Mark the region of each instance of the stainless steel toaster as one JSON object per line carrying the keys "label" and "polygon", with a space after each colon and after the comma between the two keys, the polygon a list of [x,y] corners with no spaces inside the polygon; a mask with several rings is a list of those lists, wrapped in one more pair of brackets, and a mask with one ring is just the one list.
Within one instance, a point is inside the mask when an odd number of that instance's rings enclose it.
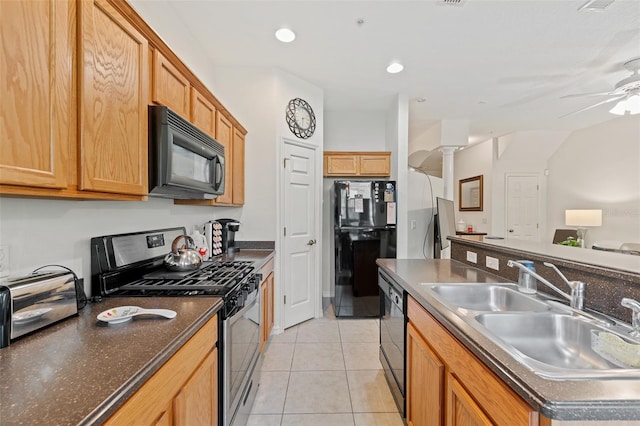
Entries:
{"label": "stainless steel toaster", "polygon": [[23,277],[15,278],[0,282],[0,348],[8,346],[10,342],[19,337],[32,332],[68,317],[77,314],[78,310],[75,275],[68,272],[39,272]]}

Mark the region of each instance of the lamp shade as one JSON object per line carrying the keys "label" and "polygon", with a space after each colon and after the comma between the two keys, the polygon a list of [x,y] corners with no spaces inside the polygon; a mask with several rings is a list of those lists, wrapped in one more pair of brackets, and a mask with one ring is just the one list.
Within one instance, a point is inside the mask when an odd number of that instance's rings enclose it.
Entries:
{"label": "lamp shade", "polygon": [[590,210],[565,210],[565,221],[566,225],[571,226],[577,226],[581,227],[590,226],[602,226],[602,209],[592,209]]}

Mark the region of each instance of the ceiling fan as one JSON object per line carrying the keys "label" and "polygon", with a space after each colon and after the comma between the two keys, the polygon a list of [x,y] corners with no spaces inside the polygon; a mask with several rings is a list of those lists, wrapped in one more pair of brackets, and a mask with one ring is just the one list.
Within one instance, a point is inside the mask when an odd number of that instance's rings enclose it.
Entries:
{"label": "ceiling fan", "polygon": [[579,113],[611,102],[620,101],[610,112],[617,115],[634,114],[640,113],[640,58],[636,58],[623,64],[624,68],[632,72],[632,75],[619,81],[614,87],[614,90],[606,92],[575,94],[562,96],[561,99],[579,97],[598,97],[603,96],[609,98],[581,109],[562,116],[560,118]]}

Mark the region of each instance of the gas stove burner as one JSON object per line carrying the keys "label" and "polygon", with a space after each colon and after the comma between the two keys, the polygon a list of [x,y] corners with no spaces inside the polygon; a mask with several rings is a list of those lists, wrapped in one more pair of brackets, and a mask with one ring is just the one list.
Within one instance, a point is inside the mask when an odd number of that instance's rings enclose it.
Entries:
{"label": "gas stove burner", "polygon": [[246,292],[246,282],[254,276],[253,261],[233,260],[221,258],[206,262],[197,270],[185,272],[168,271],[163,265],[163,259],[168,249],[165,242],[172,241],[178,236],[186,234],[185,228],[169,228],[158,230],[91,238],[92,268],[92,290],[95,295],[106,296],[112,295],[141,296],[166,296],[213,295],[225,298],[240,297],[236,294]]}

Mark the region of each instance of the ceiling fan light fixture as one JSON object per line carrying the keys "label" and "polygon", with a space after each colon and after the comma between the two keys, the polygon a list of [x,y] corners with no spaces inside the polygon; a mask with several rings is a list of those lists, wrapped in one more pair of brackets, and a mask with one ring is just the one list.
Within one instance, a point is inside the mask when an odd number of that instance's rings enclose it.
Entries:
{"label": "ceiling fan light fixture", "polygon": [[618,102],[609,112],[616,115],[631,115],[640,114],[640,95],[632,95]]}

